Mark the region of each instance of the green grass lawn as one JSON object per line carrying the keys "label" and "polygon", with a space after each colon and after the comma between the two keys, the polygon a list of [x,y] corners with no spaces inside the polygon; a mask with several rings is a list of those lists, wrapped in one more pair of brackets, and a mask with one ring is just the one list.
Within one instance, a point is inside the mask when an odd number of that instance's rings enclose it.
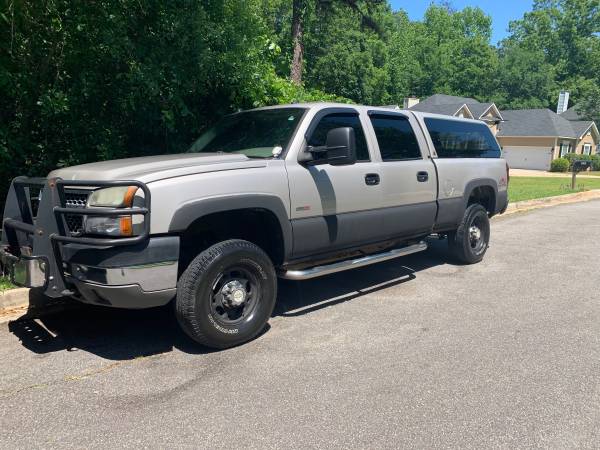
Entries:
{"label": "green grass lawn", "polygon": [[593,189],[600,189],[600,179],[582,178],[577,178],[577,186],[575,190],[570,190],[571,182],[571,177],[560,178],[542,177],[511,177],[509,185],[509,201],[514,202],[539,198],[561,195]]}
{"label": "green grass lawn", "polygon": [[3,276],[0,276],[0,292],[1,292],[8,289],[14,288],[15,286],[11,284],[7,277]]}

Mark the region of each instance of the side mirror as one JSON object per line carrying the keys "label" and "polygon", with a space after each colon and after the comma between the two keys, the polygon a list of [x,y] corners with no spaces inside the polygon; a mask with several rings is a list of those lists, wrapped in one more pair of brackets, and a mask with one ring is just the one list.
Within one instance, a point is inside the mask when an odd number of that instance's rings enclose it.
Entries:
{"label": "side mirror", "polygon": [[316,147],[309,146],[301,159],[301,161],[309,165],[327,164],[336,165],[350,165],[356,163],[356,152],[355,133],[353,128],[349,127],[340,127],[329,131],[326,138],[326,146]]}

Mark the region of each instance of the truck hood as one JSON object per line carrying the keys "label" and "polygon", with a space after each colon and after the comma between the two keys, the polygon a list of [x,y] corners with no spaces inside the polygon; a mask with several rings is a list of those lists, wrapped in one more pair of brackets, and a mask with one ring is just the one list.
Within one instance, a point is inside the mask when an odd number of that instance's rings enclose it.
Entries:
{"label": "truck hood", "polygon": [[138,180],[144,182],[150,182],[162,179],[199,173],[226,170],[262,167],[266,167],[268,161],[259,159],[250,159],[244,155],[236,154],[208,153],[186,153],[182,154],[163,155],[131,158],[114,160],[85,164],[58,169],[49,174],[48,179],[57,177],[67,180]]}

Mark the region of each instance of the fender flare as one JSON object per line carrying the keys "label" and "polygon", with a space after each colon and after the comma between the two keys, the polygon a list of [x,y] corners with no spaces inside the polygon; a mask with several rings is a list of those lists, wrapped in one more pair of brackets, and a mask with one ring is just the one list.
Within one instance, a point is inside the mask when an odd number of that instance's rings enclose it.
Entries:
{"label": "fender flare", "polygon": [[292,234],[292,228],[288,212],[282,200],[278,196],[267,194],[239,194],[205,198],[192,201],[181,205],[175,212],[171,220],[169,227],[169,233],[179,233],[184,231],[196,220],[215,213],[237,210],[250,209],[260,209],[265,210],[273,214],[278,220],[282,233],[284,248],[284,259],[291,255],[293,239]]}
{"label": "fender flare", "polygon": [[491,178],[478,178],[468,182],[465,187],[463,194],[463,212],[467,208],[469,199],[474,190],[479,187],[491,187],[494,192],[494,211],[492,211],[492,214],[496,212],[498,200],[498,185],[497,181]]}

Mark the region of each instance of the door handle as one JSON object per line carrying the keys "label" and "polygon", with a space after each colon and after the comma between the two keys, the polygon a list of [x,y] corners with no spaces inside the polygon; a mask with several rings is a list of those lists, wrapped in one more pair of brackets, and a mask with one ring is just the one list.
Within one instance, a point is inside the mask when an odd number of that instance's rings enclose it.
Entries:
{"label": "door handle", "polygon": [[370,186],[377,185],[380,183],[380,178],[378,174],[372,173],[370,173],[365,175],[365,181],[366,185]]}
{"label": "door handle", "polygon": [[417,174],[417,178],[418,182],[427,182],[428,180],[428,172],[424,171],[419,171]]}

